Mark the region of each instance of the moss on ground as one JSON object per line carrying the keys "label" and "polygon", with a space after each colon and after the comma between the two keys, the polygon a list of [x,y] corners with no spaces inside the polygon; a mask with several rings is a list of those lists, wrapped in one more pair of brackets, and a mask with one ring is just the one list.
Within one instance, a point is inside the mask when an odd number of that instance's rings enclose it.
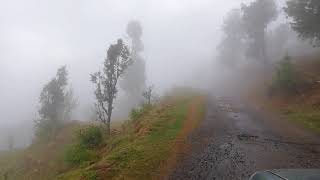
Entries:
{"label": "moss on ground", "polygon": [[287,110],[286,114],[290,120],[294,121],[294,122],[302,124],[307,128],[319,133],[320,133],[320,110],[318,109],[303,107],[296,106],[292,106]]}

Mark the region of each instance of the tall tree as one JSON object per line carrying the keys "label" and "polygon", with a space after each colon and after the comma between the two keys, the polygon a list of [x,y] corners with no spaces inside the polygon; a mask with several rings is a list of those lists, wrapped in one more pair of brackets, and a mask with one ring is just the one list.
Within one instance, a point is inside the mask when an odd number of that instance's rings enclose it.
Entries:
{"label": "tall tree", "polygon": [[68,72],[65,65],[57,70],[56,76],[49,81],[43,88],[39,100],[40,104],[40,108],[38,112],[40,118],[36,120],[37,135],[39,138],[43,138],[40,136],[52,136],[56,131],[63,121],[68,120],[71,116],[72,110],[76,105],[76,101],[73,96],[73,93],[67,89],[68,83]]}
{"label": "tall tree", "polygon": [[[141,55],[141,53],[144,49],[144,46],[142,41],[141,38],[143,34],[143,30],[141,25],[140,22],[136,21],[130,21],[127,26],[127,33],[131,40],[132,48],[132,54],[133,64],[129,67],[128,68],[123,77],[122,81],[120,83],[120,87],[126,92],[128,100],[127,100],[126,104],[129,104],[129,106],[134,106],[138,104],[141,99],[141,94],[145,87],[145,83],[146,79],[145,74],[145,61]],[[131,108],[133,107],[128,107]]]}
{"label": "tall tree", "polygon": [[289,48],[288,44],[290,37],[295,35],[291,28],[290,29],[290,25],[286,23],[284,23],[276,26],[273,30],[268,32],[266,37],[267,43],[267,52],[268,56],[270,59],[278,61],[282,59],[288,52]]}
{"label": "tall tree", "polygon": [[297,33],[298,31],[299,36],[304,39],[310,39],[312,44],[315,46],[320,46],[320,1],[318,0],[289,0],[288,2],[287,0],[287,5],[284,9],[288,16],[292,18],[291,26]]}
{"label": "tall tree", "polygon": [[269,24],[274,20],[275,20],[278,14],[276,5],[274,0],[256,0],[248,5],[242,4],[243,18],[244,25],[247,35],[250,40],[249,47],[247,53],[248,57],[263,61],[265,63],[267,63],[266,46],[266,42],[265,38],[266,30]]}
{"label": "tall tree", "polygon": [[102,72],[97,72],[91,75],[91,81],[95,86],[95,90],[94,92],[96,100],[97,101],[95,105],[98,120],[103,123],[107,126],[107,133],[110,134],[110,125],[113,108],[114,100],[118,92],[117,85],[119,78],[123,75],[125,71],[132,62],[132,60],[130,57],[130,53],[128,48],[120,38],[117,43],[110,46],[107,52],[107,56],[104,62],[104,67]]}
{"label": "tall tree", "polygon": [[237,62],[242,59],[243,55],[244,47],[243,41],[244,35],[243,23],[241,15],[241,10],[239,9],[234,9],[229,12],[224,20],[223,24],[222,29],[224,33],[224,36],[219,46],[218,45],[219,57],[218,57],[220,61],[224,64],[229,65],[227,66],[232,66],[236,65]]}

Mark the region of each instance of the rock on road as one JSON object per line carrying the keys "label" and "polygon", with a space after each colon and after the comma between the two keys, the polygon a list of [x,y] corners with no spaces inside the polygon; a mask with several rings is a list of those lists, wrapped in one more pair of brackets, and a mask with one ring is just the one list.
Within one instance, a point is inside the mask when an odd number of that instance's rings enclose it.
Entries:
{"label": "rock on road", "polygon": [[212,97],[208,102],[206,116],[200,126],[189,136],[187,141],[190,145],[190,150],[180,158],[177,166],[168,177],[168,179],[177,180],[177,179],[186,180],[191,179],[202,180],[230,180],[247,179],[256,171],[269,169],[292,168],[320,168],[320,138],[284,120],[262,112],[255,108],[251,108],[232,98],[223,97],[217,98]]}

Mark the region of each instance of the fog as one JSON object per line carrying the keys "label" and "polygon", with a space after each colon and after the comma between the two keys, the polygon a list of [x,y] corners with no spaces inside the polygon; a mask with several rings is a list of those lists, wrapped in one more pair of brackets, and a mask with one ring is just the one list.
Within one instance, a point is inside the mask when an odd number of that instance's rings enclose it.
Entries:
{"label": "fog", "polygon": [[[73,118],[77,120],[89,120],[90,116],[88,115],[93,103],[93,87],[89,79],[89,74],[99,70],[105,57],[108,46],[119,38],[128,39],[126,32],[126,25],[131,20],[139,20],[143,28],[142,40],[145,47],[142,55],[146,62],[146,70],[147,84],[154,84],[158,93],[164,92],[172,87],[182,85],[209,88],[212,70],[215,66],[216,48],[221,38],[221,26],[223,19],[227,12],[234,8],[239,8],[240,3],[250,1],[232,0],[217,1],[209,0],[143,0],[136,1],[130,0],[98,0],[94,1],[76,0],[58,0],[54,1],[48,0],[0,0],[1,4],[0,9],[0,85],[0,134],[3,144],[9,132],[21,131],[20,136],[28,139],[32,133],[33,121],[37,113],[39,95],[43,86],[54,76],[57,68],[66,64],[70,74],[70,82],[73,88],[79,104]],[[17,146],[24,145],[27,140],[23,139]],[[283,5],[282,0],[277,3]]]}

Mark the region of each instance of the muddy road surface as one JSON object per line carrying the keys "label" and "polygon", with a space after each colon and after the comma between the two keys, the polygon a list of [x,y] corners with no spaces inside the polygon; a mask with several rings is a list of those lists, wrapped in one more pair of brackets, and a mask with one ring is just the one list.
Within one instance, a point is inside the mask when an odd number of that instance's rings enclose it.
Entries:
{"label": "muddy road surface", "polygon": [[257,108],[247,106],[234,98],[222,97],[212,97],[208,102],[206,117],[200,126],[188,137],[187,142],[190,146],[189,150],[182,154],[178,163],[177,167],[173,170],[168,179],[177,180],[177,179],[186,180],[190,179],[201,180],[239,180],[246,180],[256,171],[269,169],[292,168],[320,168],[320,138],[280,118],[265,113]]}

